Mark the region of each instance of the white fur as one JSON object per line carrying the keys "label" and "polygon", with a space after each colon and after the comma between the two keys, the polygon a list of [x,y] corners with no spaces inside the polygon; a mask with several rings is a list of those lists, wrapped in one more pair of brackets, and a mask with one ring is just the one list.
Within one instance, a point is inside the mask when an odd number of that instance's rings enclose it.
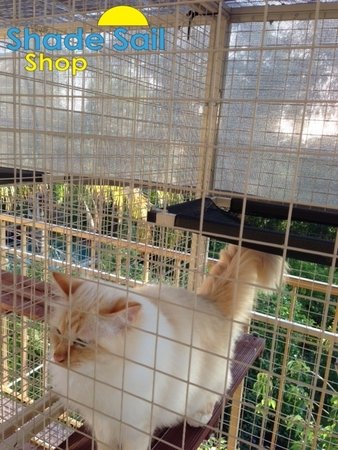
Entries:
{"label": "white fur", "polygon": [[[68,408],[78,410],[92,427],[98,443],[98,450],[147,450],[150,442],[149,438],[157,428],[174,425],[186,418],[189,424],[195,425],[208,422],[215,404],[231,384],[230,361],[233,357],[234,345],[240,334],[242,325],[232,317],[228,318],[222,314],[217,303],[182,289],[164,286],[147,286],[125,293],[121,288],[86,281],[81,284],[72,296],[82,305],[84,311],[89,312],[81,337],[91,341],[90,345],[98,345],[101,349],[94,361],[89,361],[76,368],[65,368],[55,362],[50,363],[53,388],[64,400]],[[141,304],[139,312],[130,321],[125,314],[112,319],[93,313],[98,309],[115,301],[125,295],[128,301]],[[59,306],[51,316],[51,324],[56,326],[65,310]],[[252,304],[252,298],[246,300],[249,309]],[[280,275],[276,273],[276,281]]]}

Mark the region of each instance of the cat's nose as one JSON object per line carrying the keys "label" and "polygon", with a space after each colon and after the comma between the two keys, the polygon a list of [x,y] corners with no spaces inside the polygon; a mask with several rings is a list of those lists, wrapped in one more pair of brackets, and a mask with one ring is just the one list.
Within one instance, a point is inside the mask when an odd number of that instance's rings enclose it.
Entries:
{"label": "cat's nose", "polygon": [[61,363],[65,361],[66,359],[66,354],[62,353],[54,353],[53,358],[55,362]]}

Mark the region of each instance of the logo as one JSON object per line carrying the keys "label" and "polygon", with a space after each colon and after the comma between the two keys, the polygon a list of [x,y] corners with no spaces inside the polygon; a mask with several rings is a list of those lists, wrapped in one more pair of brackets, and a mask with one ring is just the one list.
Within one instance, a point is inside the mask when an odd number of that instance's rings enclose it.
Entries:
{"label": "logo", "polygon": [[[12,27],[7,30],[8,43],[6,48],[14,52],[23,50],[27,52],[24,58],[27,63],[24,68],[29,72],[42,71],[51,71],[56,70],[60,72],[69,71],[74,76],[83,71],[89,66],[85,57],[78,54],[84,51],[98,52],[107,46],[103,33],[88,33],[80,26],[75,32],[66,34],[54,33],[39,34],[26,27],[22,30],[16,27]],[[165,28],[150,27],[147,19],[141,11],[129,6],[115,6],[104,12],[99,19],[97,23],[99,27],[113,27],[112,36],[108,44],[113,52],[133,51],[165,51]],[[62,56],[55,58],[45,55],[45,50],[49,53],[64,51],[75,53],[74,57]],[[149,28],[146,32],[134,32],[136,27]]]}

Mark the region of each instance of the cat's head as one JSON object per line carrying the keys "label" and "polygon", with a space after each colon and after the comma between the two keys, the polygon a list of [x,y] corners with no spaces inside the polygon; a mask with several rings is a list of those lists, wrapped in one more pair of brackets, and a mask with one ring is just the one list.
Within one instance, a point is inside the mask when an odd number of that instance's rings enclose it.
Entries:
{"label": "cat's head", "polygon": [[111,348],[114,348],[114,342],[123,339],[123,332],[131,325],[136,323],[141,309],[140,303],[130,300],[117,288],[88,281],[72,278],[60,273],[53,273],[56,296],[53,297],[50,317],[51,335],[51,357],[54,362],[65,367],[75,367],[95,358],[100,354],[109,351],[105,343],[112,343]]}

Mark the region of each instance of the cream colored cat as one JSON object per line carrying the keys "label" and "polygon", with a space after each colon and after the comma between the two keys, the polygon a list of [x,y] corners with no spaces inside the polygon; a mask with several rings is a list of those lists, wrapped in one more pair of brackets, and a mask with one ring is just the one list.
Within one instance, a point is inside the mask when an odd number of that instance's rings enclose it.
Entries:
{"label": "cream colored cat", "polygon": [[52,299],[54,307],[50,318],[51,330],[51,353],[50,372],[54,389],[64,401],[66,408],[78,410],[92,428],[99,450],[145,450],[149,448],[151,436],[157,428],[173,425],[185,419],[192,425],[205,424],[209,421],[215,404],[231,384],[230,364],[235,343],[242,331],[242,325],[248,321],[254,298],[256,287],[274,288],[281,280],[282,258],[232,246],[221,253],[220,260],[212,269],[197,295],[186,290],[162,285],[149,285],[133,290],[127,290],[119,286],[70,278],[59,273],[53,274],[57,290],[57,297]]}

